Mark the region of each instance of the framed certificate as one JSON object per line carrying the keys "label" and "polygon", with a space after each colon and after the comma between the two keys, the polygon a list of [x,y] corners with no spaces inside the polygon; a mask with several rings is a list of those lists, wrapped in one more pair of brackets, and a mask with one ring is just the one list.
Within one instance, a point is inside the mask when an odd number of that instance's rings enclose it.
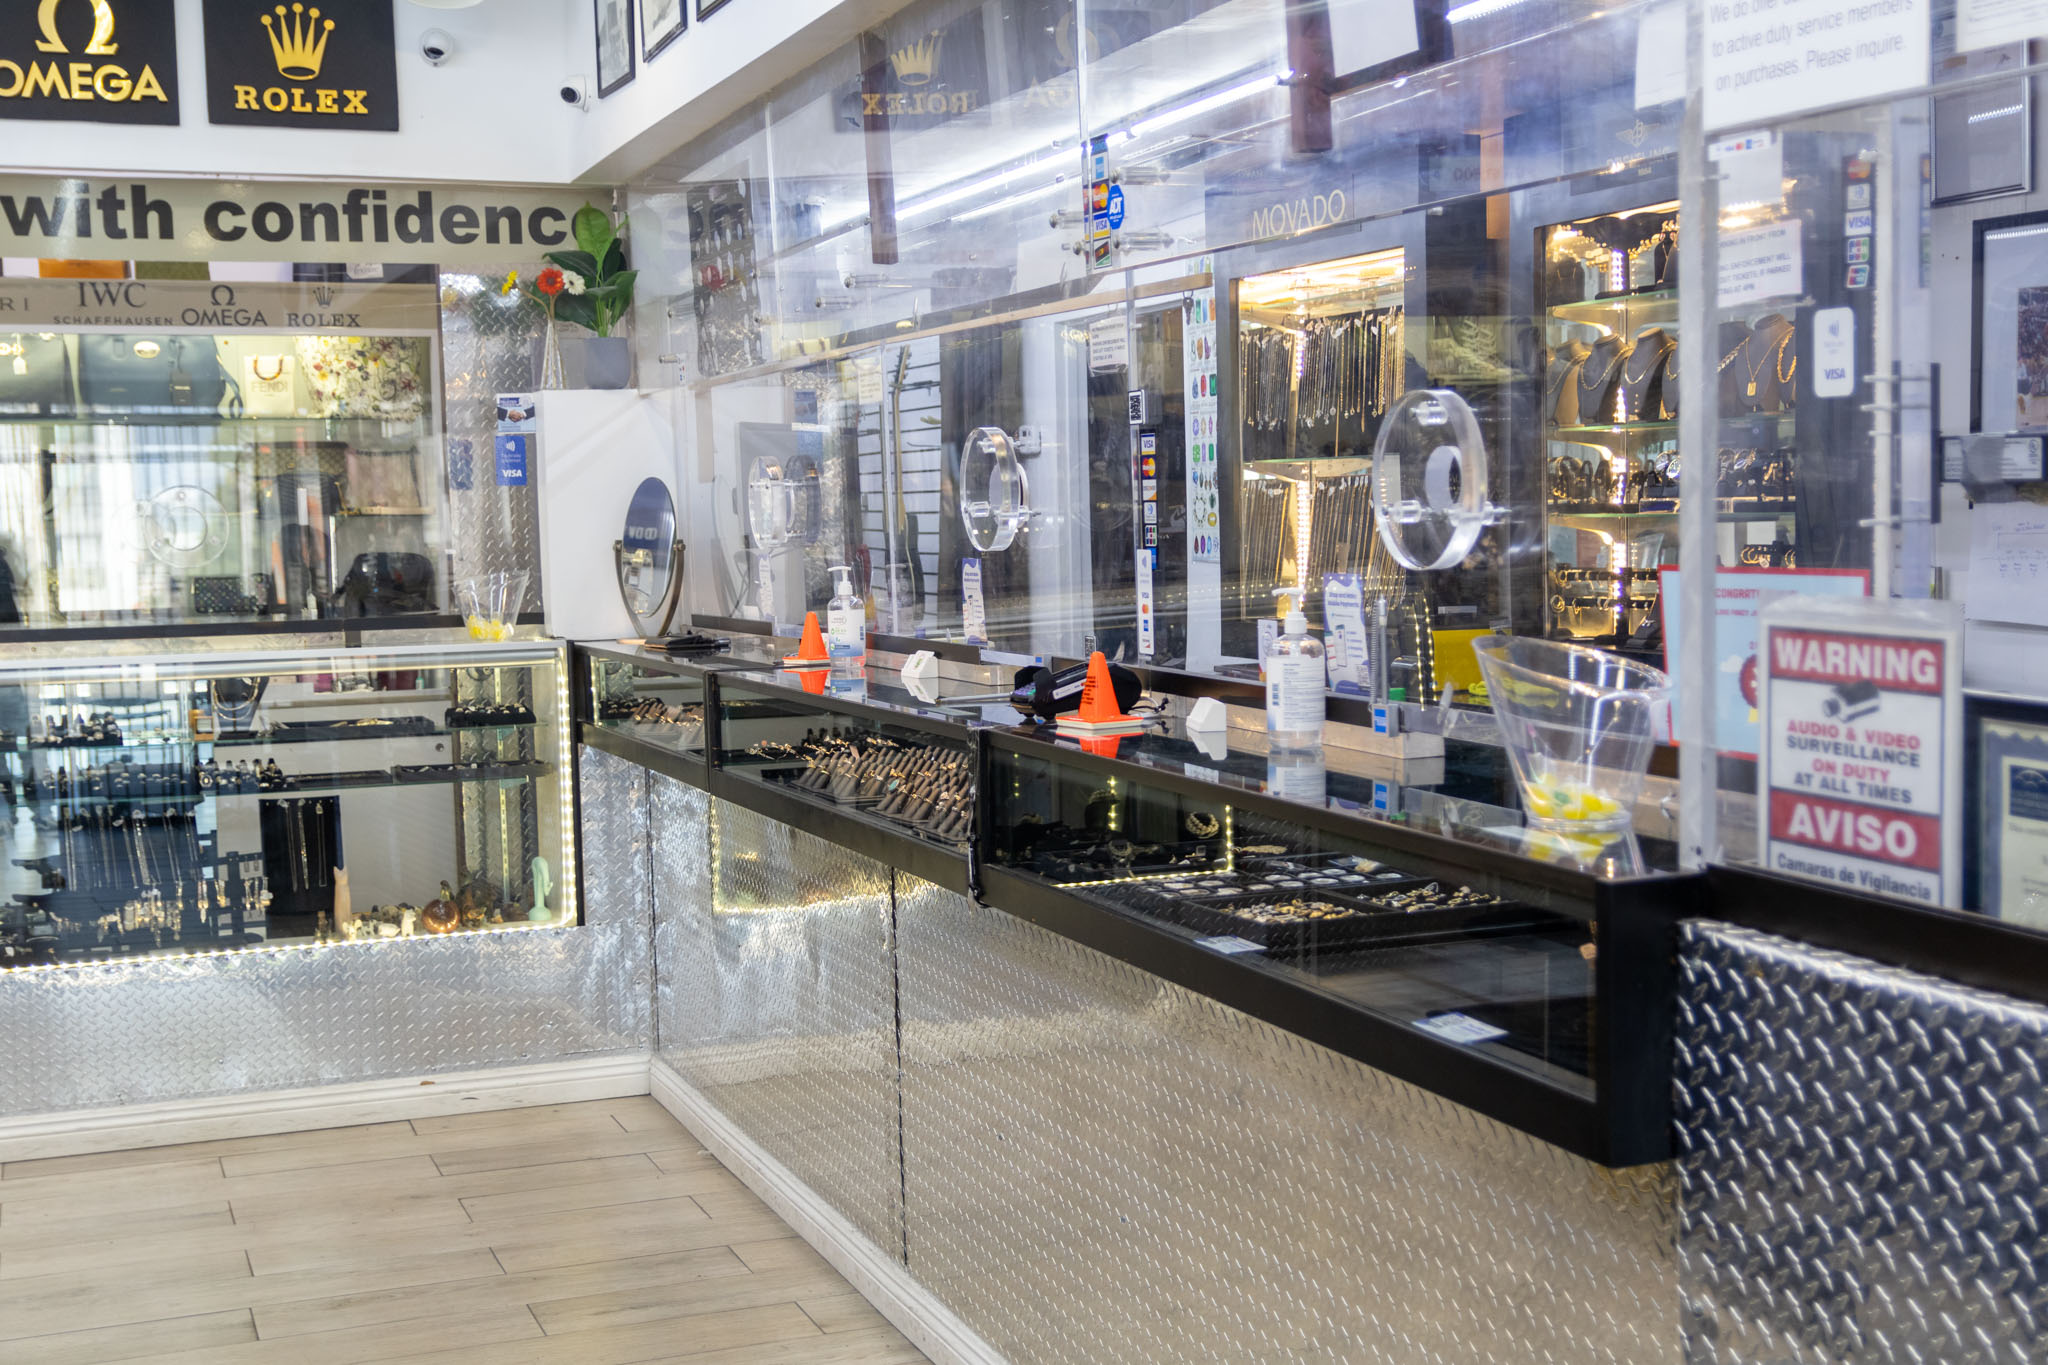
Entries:
{"label": "framed certificate", "polygon": [[1977,833],[1968,903],[1988,915],[2036,929],[2048,929],[2048,705],[1970,698],[1966,705],[1967,758],[1970,772],[1971,826]]}
{"label": "framed certificate", "polygon": [[640,13],[643,58],[650,61],[684,32],[688,21],[688,0],[641,0]]}
{"label": "framed certificate", "polygon": [[634,15],[632,0],[594,0],[598,96],[602,98],[611,95],[634,79],[636,67],[633,27]]}

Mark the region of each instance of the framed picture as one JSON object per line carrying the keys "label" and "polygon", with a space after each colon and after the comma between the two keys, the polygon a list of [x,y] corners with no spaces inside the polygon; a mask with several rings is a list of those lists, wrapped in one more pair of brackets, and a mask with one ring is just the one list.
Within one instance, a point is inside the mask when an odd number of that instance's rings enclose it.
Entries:
{"label": "framed picture", "polygon": [[2033,929],[2048,929],[2048,705],[1974,697],[1966,698],[1965,719],[1968,800],[1966,819],[1977,840],[1965,903],[1991,916]]}
{"label": "framed picture", "polygon": [[701,21],[726,6],[731,0],[697,0],[697,18]]}
{"label": "framed picture", "polygon": [[1331,61],[1326,86],[1333,95],[1394,78],[1449,59],[1452,54],[1446,0],[1411,0],[1404,4],[1370,6],[1361,4],[1334,6],[1320,21],[1328,31],[1308,35],[1315,48],[1326,48]]}
{"label": "framed picture", "polygon": [[688,0],[640,0],[641,48],[645,60],[651,61],[685,30],[688,20]]}
{"label": "framed picture", "polygon": [[[1932,141],[1931,156],[1932,203],[1939,205],[2028,192],[2032,189],[2031,114],[2031,79],[2019,74],[2004,80],[1984,79],[2025,69],[2027,44],[2020,42],[1946,56],[1935,63],[1934,80],[1937,90],[1931,100]],[[1940,93],[1940,85],[1975,81],[1952,93]]]}
{"label": "framed picture", "polygon": [[600,98],[608,96],[633,80],[636,68],[632,0],[594,0],[598,94]]}
{"label": "framed picture", "polygon": [[1971,431],[1989,433],[2048,433],[2048,213],[2036,213],[1977,220],[1974,224],[1974,292],[1975,338],[1972,361]]}

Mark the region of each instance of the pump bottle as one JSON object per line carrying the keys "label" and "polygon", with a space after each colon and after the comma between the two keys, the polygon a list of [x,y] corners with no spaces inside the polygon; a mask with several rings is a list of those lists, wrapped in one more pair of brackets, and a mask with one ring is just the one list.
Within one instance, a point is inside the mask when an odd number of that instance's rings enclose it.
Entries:
{"label": "pump bottle", "polygon": [[1325,718],[1325,654],[1322,644],[1309,635],[1301,601],[1305,590],[1299,587],[1275,589],[1276,596],[1289,600],[1281,636],[1274,641],[1266,661],[1266,697],[1267,727],[1273,749],[1312,750],[1321,748]]}
{"label": "pump bottle", "polygon": [[866,625],[864,602],[853,592],[851,567],[831,566],[835,581],[834,593],[827,608],[827,645],[831,664],[830,679],[836,691],[864,684]]}

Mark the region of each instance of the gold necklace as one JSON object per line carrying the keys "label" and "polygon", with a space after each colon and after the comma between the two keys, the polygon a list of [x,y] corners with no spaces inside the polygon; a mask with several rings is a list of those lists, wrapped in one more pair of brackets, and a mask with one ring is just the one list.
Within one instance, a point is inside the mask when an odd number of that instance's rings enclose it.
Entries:
{"label": "gold necklace", "polygon": [[[1762,372],[1765,365],[1771,362],[1773,353],[1767,350],[1764,354],[1763,359],[1749,368],[1746,396],[1753,398],[1757,396],[1758,379]],[[1744,346],[1749,345],[1749,339],[1745,338]]]}
{"label": "gold necklace", "polygon": [[[1608,380],[1623,363],[1631,353],[1630,349],[1622,348],[1617,350],[1613,361],[1604,373],[1596,377],[1592,385],[1588,386],[1584,380],[1588,366],[1582,365],[1580,377],[1581,387],[1589,387],[1596,390],[1604,387]],[[1617,346],[1622,346],[1617,338]]]}
{"label": "gold necklace", "polygon": [[1776,348],[1773,369],[1776,376],[1781,385],[1790,384],[1796,372],[1799,357],[1793,353],[1791,368],[1787,371],[1783,366],[1783,358],[1794,335],[1794,331],[1788,330],[1783,337]]}
{"label": "gold necklace", "polygon": [[[1624,372],[1624,383],[1632,385],[1646,382],[1671,347],[1661,345],[1652,356],[1650,365],[1639,375],[1632,373],[1634,358],[1648,349],[1638,343],[1628,355],[1629,367]],[[1668,337],[1662,339],[1668,342]]]}

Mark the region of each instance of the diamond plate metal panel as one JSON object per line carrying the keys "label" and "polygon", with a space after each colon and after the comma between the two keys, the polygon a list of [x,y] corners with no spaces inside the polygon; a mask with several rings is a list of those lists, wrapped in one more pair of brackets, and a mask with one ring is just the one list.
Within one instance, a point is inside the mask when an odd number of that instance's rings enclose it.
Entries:
{"label": "diamond plate metal panel", "polygon": [[1105,1362],[1215,1360],[1654,1365],[1679,1360],[1671,1168],[1608,1171],[1062,938],[899,872],[897,899],[903,1010],[905,1209],[910,1271],[1011,1360]]}
{"label": "diamond plate metal panel", "polygon": [[542,333],[545,318],[539,306],[517,296],[504,299],[496,288],[472,289],[473,275],[443,274],[442,355],[445,424],[452,466],[468,451],[468,478],[456,471],[450,482],[450,542],[455,578],[498,571],[526,571],[530,578],[524,611],[542,611],[537,487],[499,488],[494,473],[493,439],[496,433],[496,395],[534,389],[533,346]]}
{"label": "diamond plate metal panel", "polygon": [[716,989],[717,974],[711,934],[712,872],[711,799],[708,794],[685,783],[658,775],[651,777],[653,824],[651,864],[661,869],[659,879],[651,883],[654,898],[655,1022],[654,1051],[680,1072],[699,1028],[697,1005]]}
{"label": "diamond plate metal panel", "polygon": [[[663,794],[655,865],[663,990],[661,1052],[670,1065],[883,1250],[901,1247],[901,1199],[890,872],[878,863],[729,803],[712,802],[710,826],[689,820],[687,799]],[[707,845],[710,895],[703,896]]]}
{"label": "diamond plate metal panel", "polygon": [[1787,1365],[1844,1361],[1925,1365],[2003,1365],[2048,1358],[2048,1249],[2039,1220],[2048,1200],[2048,1131],[2043,1122],[2043,1084],[2048,1072],[2048,1009],[1732,926],[1697,922],[1684,928],[1676,1081],[1682,1199],[1680,1268],[1687,1360],[1702,1365]]}
{"label": "diamond plate metal panel", "polygon": [[[0,1075],[0,1117],[526,1064],[647,1047],[649,1032],[648,896],[603,870],[618,854],[602,844],[589,881],[585,927],[435,939],[343,944],[228,957],[154,960],[127,964],[0,975],[0,1031],[15,1051]],[[605,754],[585,754],[581,790],[592,825],[645,829],[646,774]]]}

